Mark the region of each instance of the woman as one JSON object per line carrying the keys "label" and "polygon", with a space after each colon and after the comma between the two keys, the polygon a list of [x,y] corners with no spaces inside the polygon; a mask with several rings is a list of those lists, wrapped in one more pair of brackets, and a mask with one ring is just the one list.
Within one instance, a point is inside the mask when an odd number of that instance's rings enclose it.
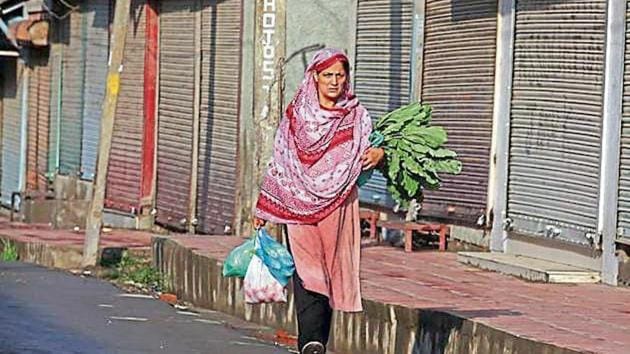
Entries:
{"label": "woman", "polygon": [[359,276],[360,236],[358,196],[356,181],[361,171],[373,168],[383,159],[383,149],[369,147],[368,138],[371,132],[371,121],[368,113],[351,91],[348,58],[340,50],[326,48],[316,53],[295,96],[289,105],[279,126],[275,142],[273,156],[262,184],[254,220],[254,228],[260,228],[268,221],[287,225],[289,244],[296,266],[294,289],[298,321],[298,347],[302,353],[324,353],[330,330],[332,310],[352,312],[362,311]]}

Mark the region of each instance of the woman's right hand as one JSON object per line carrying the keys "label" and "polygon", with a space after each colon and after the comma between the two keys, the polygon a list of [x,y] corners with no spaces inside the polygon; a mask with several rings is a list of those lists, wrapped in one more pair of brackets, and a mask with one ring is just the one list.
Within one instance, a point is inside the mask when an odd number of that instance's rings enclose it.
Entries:
{"label": "woman's right hand", "polygon": [[253,217],[253,221],[252,222],[254,229],[258,230],[259,229],[262,227],[264,227],[266,223],[266,220],[257,217]]}

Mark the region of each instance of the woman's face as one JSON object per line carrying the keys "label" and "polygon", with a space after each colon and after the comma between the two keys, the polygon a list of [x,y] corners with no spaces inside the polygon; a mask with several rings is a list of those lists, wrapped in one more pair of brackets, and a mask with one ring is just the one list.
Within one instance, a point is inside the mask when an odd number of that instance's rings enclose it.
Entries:
{"label": "woman's face", "polygon": [[316,78],[319,94],[328,100],[335,101],[340,97],[344,90],[347,79],[347,75],[343,63],[338,62],[320,72],[316,74]]}

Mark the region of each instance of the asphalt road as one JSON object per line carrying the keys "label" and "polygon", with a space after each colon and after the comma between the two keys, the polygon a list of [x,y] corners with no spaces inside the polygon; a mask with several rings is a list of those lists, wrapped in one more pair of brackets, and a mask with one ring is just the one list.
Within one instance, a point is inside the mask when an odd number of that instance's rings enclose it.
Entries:
{"label": "asphalt road", "polygon": [[91,278],[85,278],[22,263],[0,263],[0,354],[33,353],[39,354],[50,353],[187,353],[256,354],[289,353],[286,349],[262,342],[251,336],[251,329],[235,327],[225,315],[216,313],[197,313],[176,309],[165,303],[146,297],[137,297],[124,293],[109,283]]}

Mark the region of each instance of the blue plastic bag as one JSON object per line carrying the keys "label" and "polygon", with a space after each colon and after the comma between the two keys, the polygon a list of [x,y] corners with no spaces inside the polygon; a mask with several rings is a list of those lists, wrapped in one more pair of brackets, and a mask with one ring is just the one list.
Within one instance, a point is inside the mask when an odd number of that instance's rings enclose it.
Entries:
{"label": "blue plastic bag", "polygon": [[284,245],[278,242],[270,236],[264,228],[261,228],[256,235],[256,254],[268,268],[271,273],[278,281],[281,285],[286,286],[295,269],[293,258]]}
{"label": "blue plastic bag", "polygon": [[224,263],[222,273],[224,277],[239,277],[244,278],[246,274],[249,265],[253,256],[256,252],[255,248],[256,244],[255,239],[251,238],[235,248],[230,252]]}

